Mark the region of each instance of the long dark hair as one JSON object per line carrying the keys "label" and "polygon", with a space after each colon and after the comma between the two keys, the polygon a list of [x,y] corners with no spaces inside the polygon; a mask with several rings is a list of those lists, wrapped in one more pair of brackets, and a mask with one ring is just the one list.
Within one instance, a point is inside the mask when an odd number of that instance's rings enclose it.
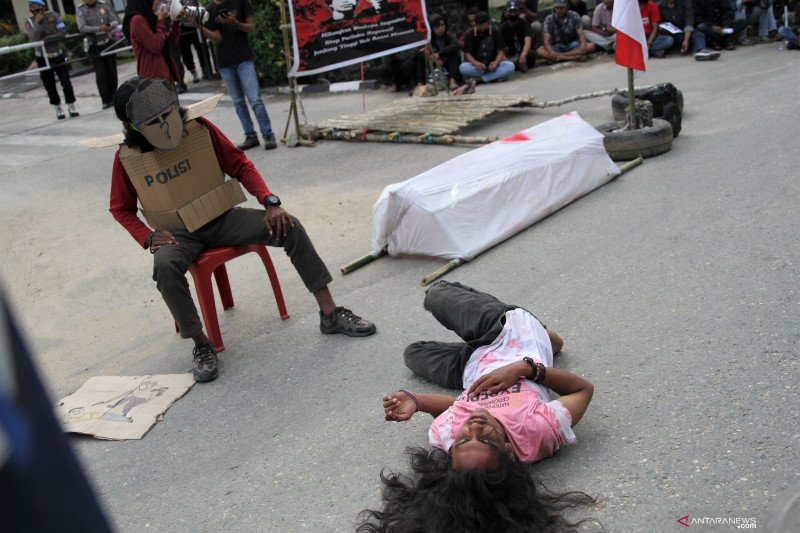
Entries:
{"label": "long dark hair", "polygon": [[602,529],[602,525],[594,519],[585,519],[575,523],[570,522],[561,515],[565,509],[596,503],[596,499],[582,492],[553,493],[534,481],[529,465],[515,461],[506,455],[498,453],[499,465],[497,469],[486,471],[454,470],[447,452],[437,449],[429,450],[413,447],[408,449],[412,471],[411,475],[381,472],[380,477],[385,486],[382,493],[384,506],[382,510],[367,509],[359,513],[360,524],[357,531],[367,533],[425,533],[456,531],[460,533],[495,531],[510,532],[559,532],[574,531],[590,522]]}
{"label": "long dark hair", "polygon": [[145,18],[153,31],[155,31],[157,22],[157,18],[152,8],[153,0],[128,0],[124,13],[123,32],[129,43],[131,42],[130,31],[130,24],[134,15],[140,15]]}

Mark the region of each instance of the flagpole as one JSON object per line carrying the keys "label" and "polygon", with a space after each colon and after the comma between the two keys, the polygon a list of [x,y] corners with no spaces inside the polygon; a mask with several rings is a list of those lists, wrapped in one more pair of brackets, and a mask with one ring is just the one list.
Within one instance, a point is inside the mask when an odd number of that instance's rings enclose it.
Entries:
{"label": "flagpole", "polygon": [[[289,31],[292,26],[288,22],[285,0],[279,0],[280,18],[280,28],[282,32],[284,44],[284,51],[287,67],[287,78],[289,83],[290,101],[290,108],[286,126],[282,141],[286,143],[287,147],[293,147],[298,145],[307,146],[314,146],[314,141],[310,140],[304,139],[301,132],[298,114],[296,83],[296,78],[290,75],[292,65],[291,62],[291,48],[289,36]],[[288,136],[290,125],[293,121],[294,125],[294,134]]]}
{"label": "flagpole", "polygon": [[629,125],[628,129],[638,129],[638,125],[635,119],[636,116],[635,111],[634,77],[634,72],[632,68],[627,68],[628,90],[629,111],[628,120]]}

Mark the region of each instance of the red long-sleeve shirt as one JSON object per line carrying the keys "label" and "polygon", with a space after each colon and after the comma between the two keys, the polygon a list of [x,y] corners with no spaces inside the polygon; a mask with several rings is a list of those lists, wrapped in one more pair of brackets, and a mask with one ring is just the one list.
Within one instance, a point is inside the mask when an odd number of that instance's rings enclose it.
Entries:
{"label": "red long-sleeve shirt", "polygon": [[164,44],[168,39],[170,47],[176,47],[179,42],[181,30],[179,21],[173,21],[169,28],[165,30],[165,23],[161,20],[157,21],[155,32],[152,30],[146,18],[140,15],[134,15],[131,20],[130,27],[131,43],[137,64],[137,75],[144,78],[158,78],[170,81],[176,81],[180,80],[179,72],[177,66],[170,55],[164,53]]}
{"label": "red long-sleeve shirt", "polygon": [[[225,174],[240,181],[243,187],[260,202],[271,193],[261,175],[250,160],[238,149],[231,142],[219,129],[206,119],[202,118],[195,119],[207,128],[221,169]],[[117,150],[113,164],[110,198],[110,211],[112,215],[132,236],[143,248],[145,239],[153,231],[138,217],[138,196],[122,164]]]}

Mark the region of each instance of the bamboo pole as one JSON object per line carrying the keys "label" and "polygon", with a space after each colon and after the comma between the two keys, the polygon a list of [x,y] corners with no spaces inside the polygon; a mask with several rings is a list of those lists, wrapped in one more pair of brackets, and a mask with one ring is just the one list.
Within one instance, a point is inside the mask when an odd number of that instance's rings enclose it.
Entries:
{"label": "bamboo pole", "polygon": [[[288,22],[285,0],[279,0],[280,20],[280,28],[282,33],[287,70],[287,76],[289,84],[290,100],[290,108],[285,129],[281,142],[285,143],[288,147],[293,147],[298,145],[305,146],[314,146],[313,140],[303,138],[300,127],[297,102],[296,78],[290,75],[292,64],[291,65],[290,52],[291,48],[289,36],[289,31],[291,26]],[[294,122],[294,132],[293,136],[288,134],[290,126]]]}
{"label": "bamboo pole", "polygon": [[387,248],[383,247],[378,253],[371,252],[341,267],[340,271],[343,276],[388,254]]}
{"label": "bamboo pole", "polygon": [[635,102],[634,79],[634,74],[632,68],[627,68],[628,86],[629,114],[629,124],[627,129],[638,129],[638,124],[636,124]]}
{"label": "bamboo pole", "polygon": [[338,130],[326,129],[318,131],[318,137],[323,139],[365,142],[388,142],[414,144],[441,144],[445,145],[454,144],[487,144],[499,140],[499,137],[476,137],[452,135],[412,134],[405,135],[401,132],[383,133],[373,133],[369,132],[364,134],[359,130]]}
{"label": "bamboo pole", "polygon": [[453,259],[443,266],[424,277],[421,282],[423,286],[427,285],[463,264],[465,261],[461,259]]}
{"label": "bamboo pole", "polygon": [[619,175],[621,175],[643,163],[643,159],[641,156],[637,158],[624,164],[619,167],[620,172]]}

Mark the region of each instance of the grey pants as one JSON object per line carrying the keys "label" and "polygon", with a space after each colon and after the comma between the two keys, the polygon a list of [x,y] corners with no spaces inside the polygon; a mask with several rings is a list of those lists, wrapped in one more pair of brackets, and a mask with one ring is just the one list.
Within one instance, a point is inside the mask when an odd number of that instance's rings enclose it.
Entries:
{"label": "grey pants", "polygon": [[269,235],[263,222],[263,210],[244,208],[234,208],[192,233],[181,231],[171,232],[179,244],[162,246],[155,252],[153,278],[179,328],[182,338],[189,338],[202,332],[202,324],[192,297],[186,276],[189,265],[200,252],[208,248],[254,244],[261,244],[283,248],[309,291],[314,292],[327,286],[332,280],[330,273],[316,251],[304,228],[296,218],[292,217],[295,227],[289,227],[285,238],[276,234]]}
{"label": "grey pants", "polygon": [[462,389],[464,368],[474,350],[492,343],[502,331],[506,312],[520,307],[502,302],[493,296],[455,282],[439,281],[428,289],[423,306],[444,326],[458,335],[464,342],[421,341],[410,344],[404,351],[405,365],[416,374],[444,387]]}

